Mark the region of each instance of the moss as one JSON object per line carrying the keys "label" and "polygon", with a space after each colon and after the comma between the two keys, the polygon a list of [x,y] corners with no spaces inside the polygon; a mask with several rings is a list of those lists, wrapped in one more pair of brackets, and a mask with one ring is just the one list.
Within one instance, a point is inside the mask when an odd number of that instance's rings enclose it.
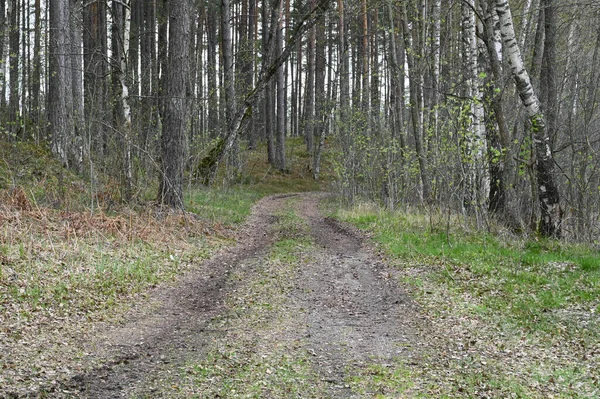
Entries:
{"label": "moss", "polygon": [[221,137],[217,142],[215,146],[209,151],[208,155],[201,159],[198,164],[194,172],[194,178],[200,181],[203,185],[209,185],[215,176],[218,165],[218,162],[225,145],[225,140]]}

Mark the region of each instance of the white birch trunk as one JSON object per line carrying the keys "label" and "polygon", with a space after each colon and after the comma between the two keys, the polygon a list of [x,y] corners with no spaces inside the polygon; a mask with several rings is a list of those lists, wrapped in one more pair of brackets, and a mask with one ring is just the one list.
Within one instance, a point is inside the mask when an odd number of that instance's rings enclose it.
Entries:
{"label": "white birch trunk", "polygon": [[531,83],[530,77],[524,66],[519,46],[516,39],[513,22],[508,0],[496,0],[496,10],[500,19],[504,51],[522,103],[526,110],[530,120],[534,139],[536,160],[536,171],[538,194],[542,218],[539,232],[546,236],[560,236],[560,227],[562,216],[562,211],[560,207],[558,190],[554,181],[554,164],[545,122],[541,109],[540,103]]}
{"label": "white birch trunk", "polygon": [[531,17],[528,15],[530,11],[532,4],[532,0],[526,0],[523,7],[521,20],[520,33],[519,44],[520,48],[524,48],[525,42],[527,35],[527,31],[530,23]]}
{"label": "white birch trunk", "polygon": [[479,74],[478,55],[479,49],[476,31],[475,0],[466,0],[467,4],[463,5],[463,27],[465,38],[465,58],[469,72],[469,79],[467,80],[468,90],[468,95],[471,99],[471,118],[470,137],[467,138],[468,149],[472,164],[468,166],[471,174],[467,177],[470,181],[471,200],[479,216],[479,210],[484,208],[488,197],[489,187],[489,177],[485,163],[484,153],[487,147],[484,122],[484,113]]}
{"label": "white birch trunk", "polygon": [[433,117],[433,127],[437,130],[439,114],[438,108],[437,106],[439,102],[439,90],[440,68],[441,22],[441,0],[434,0],[432,11],[433,29],[432,35],[433,41],[433,80],[432,84],[433,94],[433,101],[432,105],[434,110]]}

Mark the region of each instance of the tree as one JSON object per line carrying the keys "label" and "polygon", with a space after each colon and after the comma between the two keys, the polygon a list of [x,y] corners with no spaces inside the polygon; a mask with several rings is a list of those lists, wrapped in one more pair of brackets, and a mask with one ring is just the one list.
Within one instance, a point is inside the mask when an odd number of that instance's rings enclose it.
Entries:
{"label": "tree", "polygon": [[484,165],[484,151],[487,146],[485,132],[483,103],[481,94],[478,52],[478,40],[476,32],[475,0],[467,0],[463,5],[463,24],[465,61],[467,68],[466,80],[467,86],[467,96],[469,98],[470,122],[466,139],[466,156],[467,162],[465,166],[468,171],[467,178],[467,207],[473,209],[479,218],[482,206],[487,200],[489,189],[489,180]]}
{"label": "tree", "polygon": [[423,122],[421,106],[422,90],[422,86],[420,83],[420,75],[418,74],[416,62],[414,55],[414,49],[412,45],[411,30],[409,27],[408,15],[405,2],[402,2],[401,8],[402,12],[402,24],[403,30],[402,32],[404,40],[408,70],[409,82],[411,119],[412,123],[415,142],[416,155],[418,159],[422,193],[422,197],[425,202],[431,201],[431,183],[429,175],[427,155],[423,143]]}
{"label": "tree", "polygon": [[187,110],[186,88],[189,75],[188,66],[189,56],[190,12],[188,0],[174,0],[169,2],[169,35],[168,56],[164,88],[165,97],[164,102],[163,130],[161,140],[161,178],[158,196],[158,202],[173,208],[183,209],[183,176],[186,152]]}
{"label": "tree", "polygon": [[97,0],[83,4],[83,19],[84,23],[83,38],[84,64],[84,98],[85,116],[92,138],[91,142],[99,157],[103,158],[106,145],[106,130],[101,121],[105,120],[105,114],[107,103],[107,62],[108,56],[106,14],[106,0]]}
{"label": "tree", "polygon": [[9,86],[10,90],[9,103],[9,114],[10,132],[14,139],[19,133],[20,120],[19,74],[20,70],[19,66],[20,44],[20,12],[18,0],[10,0],[8,9],[9,27],[9,57],[10,79]]}
{"label": "tree", "polygon": [[496,0],[496,8],[500,21],[505,54],[509,61],[510,68],[522,103],[526,110],[531,124],[531,129],[534,140],[534,146],[536,159],[535,164],[539,202],[541,211],[540,232],[543,236],[554,237],[560,237],[561,232],[562,210],[560,205],[558,189],[555,182],[554,171],[554,161],[550,144],[550,139],[547,133],[546,124],[538,98],[531,83],[529,75],[523,64],[523,60],[515,35],[510,7],[507,0]]}
{"label": "tree", "polygon": [[[283,66],[278,69],[276,78],[277,90],[277,119],[276,150],[276,160],[277,168],[281,171],[286,171],[285,139],[287,130],[286,125],[285,88],[285,68]],[[279,0],[278,7],[277,6],[278,19],[276,37],[276,57],[280,57],[283,51],[284,33],[283,0]]]}
{"label": "tree", "polygon": [[72,136],[72,128],[71,113],[72,109],[71,74],[69,54],[70,48],[69,0],[50,0],[49,5],[50,26],[49,51],[49,96],[52,100],[48,102],[48,133],[51,138],[51,146],[53,154],[65,166],[69,166],[69,141]]}
{"label": "tree", "polygon": [[315,67],[314,71],[315,75],[315,102],[316,108],[314,117],[315,121],[313,131],[314,138],[313,149],[313,162],[312,166],[313,178],[319,180],[322,148],[324,144],[324,137],[326,125],[327,104],[328,100],[325,91],[325,68],[326,64],[325,53],[326,42],[325,25],[325,18],[321,18],[315,25],[316,38],[315,49]]}

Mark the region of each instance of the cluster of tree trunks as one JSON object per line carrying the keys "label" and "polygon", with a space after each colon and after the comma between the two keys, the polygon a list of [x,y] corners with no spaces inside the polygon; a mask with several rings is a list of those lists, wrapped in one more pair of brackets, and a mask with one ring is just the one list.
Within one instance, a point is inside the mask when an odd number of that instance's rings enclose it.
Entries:
{"label": "cluster of tree trunks", "polygon": [[305,0],[175,1],[155,0],[55,0],[27,2],[20,0],[0,0],[0,53],[5,61],[0,71],[3,133],[7,139],[47,142],[59,161],[95,180],[98,170],[121,179],[124,199],[135,195],[136,186],[149,184],[158,175],[158,202],[182,209],[185,174],[206,185],[215,179],[219,165],[226,165],[226,178],[235,179],[244,173],[244,148],[256,148],[264,141],[269,164],[282,173],[290,172],[286,137],[304,135],[309,159],[305,166],[316,180],[320,178],[323,149],[330,144],[339,156],[333,160],[343,198],[350,200],[362,197],[381,200],[391,208],[402,202],[445,206],[473,216],[482,227],[493,214],[514,228],[524,228],[531,219],[534,229],[546,236],[592,237],[600,212],[598,115],[598,60],[600,56],[600,6],[568,0],[401,0]]}

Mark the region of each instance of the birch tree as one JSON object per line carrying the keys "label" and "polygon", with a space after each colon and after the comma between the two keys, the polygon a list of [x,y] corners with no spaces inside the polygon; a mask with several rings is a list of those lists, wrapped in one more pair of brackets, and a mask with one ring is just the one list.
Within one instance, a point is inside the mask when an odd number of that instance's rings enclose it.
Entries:
{"label": "birch tree", "polygon": [[535,158],[535,168],[537,183],[538,198],[541,214],[541,218],[539,230],[542,235],[550,237],[559,237],[561,233],[562,210],[560,204],[559,192],[556,184],[554,172],[555,166],[544,116],[542,112],[540,102],[531,83],[530,77],[524,66],[519,46],[516,39],[511,11],[507,0],[496,0],[496,10],[500,19],[501,31],[505,54],[522,103],[527,112],[534,141]]}
{"label": "birch tree", "polygon": [[486,141],[482,100],[480,80],[480,73],[478,57],[478,40],[476,32],[475,0],[466,0],[463,4],[463,26],[465,57],[467,69],[467,95],[470,99],[470,125],[468,129],[469,133],[466,138],[466,167],[468,171],[467,180],[467,197],[468,206],[473,207],[478,217],[482,205],[487,199],[489,188],[489,179],[485,168],[484,151],[487,146]]}

